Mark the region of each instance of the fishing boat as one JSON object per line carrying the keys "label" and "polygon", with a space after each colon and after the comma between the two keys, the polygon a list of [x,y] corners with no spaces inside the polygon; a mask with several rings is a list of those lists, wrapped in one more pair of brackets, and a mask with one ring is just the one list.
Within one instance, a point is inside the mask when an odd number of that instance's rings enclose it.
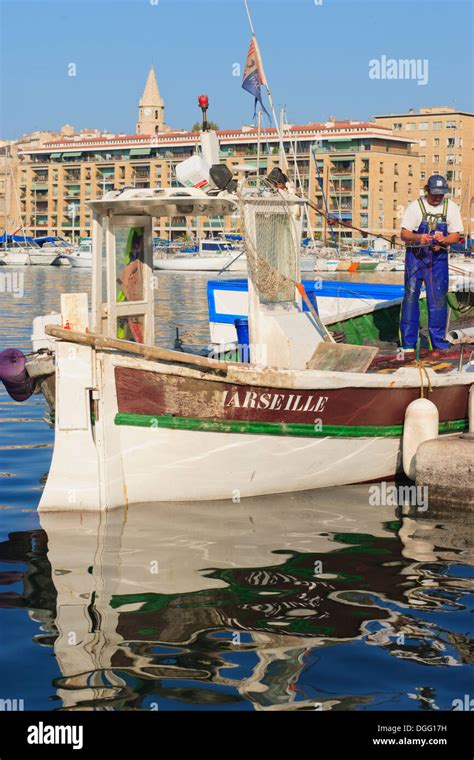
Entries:
{"label": "fishing boat", "polygon": [[[235,191],[206,192],[195,188],[123,189],[89,202],[93,215],[92,317],[86,294],[62,294],[61,325],[45,324],[44,335],[55,340],[54,358],[43,356],[45,372],[54,383],[55,438],[52,462],[39,510],[77,509],[101,510],[144,502],[228,499],[354,483],[392,477],[402,469],[405,415],[411,402],[428,393],[439,418],[439,435],[467,429],[474,381],[473,363],[461,353],[472,339],[464,322],[448,360],[426,354],[422,366],[397,354],[378,356],[378,347],[336,343],[310,303],[301,281],[299,262],[303,197],[264,182],[259,188],[242,179]],[[154,345],[154,290],[152,230],[153,220],[173,216],[226,216],[237,212],[241,214],[248,265],[248,362],[229,361],[159,348]],[[71,461],[77,461],[78,451],[81,458],[71,480]],[[36,361],[36,382],[41,383]]]}

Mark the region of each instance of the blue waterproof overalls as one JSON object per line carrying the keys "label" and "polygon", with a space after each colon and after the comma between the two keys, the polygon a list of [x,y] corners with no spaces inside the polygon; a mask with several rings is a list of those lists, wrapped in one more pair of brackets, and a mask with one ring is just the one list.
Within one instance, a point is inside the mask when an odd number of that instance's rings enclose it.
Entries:
{"label": "blue waterproof overalls", "polygon": [[[435,252],[430,245],[424,246],[407,247],[405,263],[405,294],[402,306],[400,325],[401,347],[406,348],[415,348],[418,342],[419,320],[419,300],[422,283],[425,283],[428,311],[429,334],[432,348],[437,349],[447,348],[450,344],[445,340],[448,313],[447,296],[449,280],[448,255],[447,248]],[[437,228],[447,234],[446,222],[448,199],[444,199],[442,210],[439,214],[428,213],[421,197],[419,202],[422,213],[422,221],[416,233],[434,233]]]}

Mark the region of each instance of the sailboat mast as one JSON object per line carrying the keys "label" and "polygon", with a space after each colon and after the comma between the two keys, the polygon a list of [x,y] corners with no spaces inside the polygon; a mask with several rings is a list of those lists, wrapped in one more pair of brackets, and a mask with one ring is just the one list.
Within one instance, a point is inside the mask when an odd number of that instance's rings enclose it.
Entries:
{"label": "sailboat mast", "polygon": [[4,245],[5,251],[7,248],[8,225],[7,206],[7,187],[8,181],[7,158],[7,153],[8,145],[5,140],[4,159],[4,213],[5,235]]}

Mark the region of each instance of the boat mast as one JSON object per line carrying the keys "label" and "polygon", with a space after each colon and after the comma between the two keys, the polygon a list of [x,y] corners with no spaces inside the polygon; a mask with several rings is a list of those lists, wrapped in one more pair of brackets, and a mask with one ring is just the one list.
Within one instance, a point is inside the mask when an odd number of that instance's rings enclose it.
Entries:
{"label": "boat mast", "polygon": [[257,116],[257,123],[258,127],[257,138],[257,187],[260,187],[260,165],[261,143],[261,110],[259,110]]}
{"label": "boat mast", "polygon": [[465,238],[465,249],[467,252],[468,244],[469,239],[469,247],[472,248],[472,213],[471,215],[472,208],[472,204],[473,198],[471,190],[472,178],[470,174],[468,184],[468,192],[467,201],[468,199],[467,208],[467,214],[468,230],[468,234]]}
{"label": "boat mast", "polygon": [[280,148],[280,154],[283,158],[282,165],[282,169],[286,169],[288,172],[288,164],[284,150],[283,135],[277,118],[272,95],[265,72],[262,59],[249,9],[247,0],[243,0],[253,38],[257,52],[262,74],[263,81],[267,94],[272,114],[275,127],[279,138]]}

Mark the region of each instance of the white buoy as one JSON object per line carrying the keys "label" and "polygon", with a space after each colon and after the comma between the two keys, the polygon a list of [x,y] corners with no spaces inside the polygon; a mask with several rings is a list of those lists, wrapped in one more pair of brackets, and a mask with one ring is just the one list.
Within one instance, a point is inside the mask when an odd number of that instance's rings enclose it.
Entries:
{"label": "white buoy", "polygon": [[403,469],[405,473],[410,479],[415,480],[416,474],[416,453],[419,445],[425,441],[438,437],[439,427],[439,415],[438,410],[434,403],[424,398],[419,398],[410,403],[405,412],[402,447],[403,457]]}

